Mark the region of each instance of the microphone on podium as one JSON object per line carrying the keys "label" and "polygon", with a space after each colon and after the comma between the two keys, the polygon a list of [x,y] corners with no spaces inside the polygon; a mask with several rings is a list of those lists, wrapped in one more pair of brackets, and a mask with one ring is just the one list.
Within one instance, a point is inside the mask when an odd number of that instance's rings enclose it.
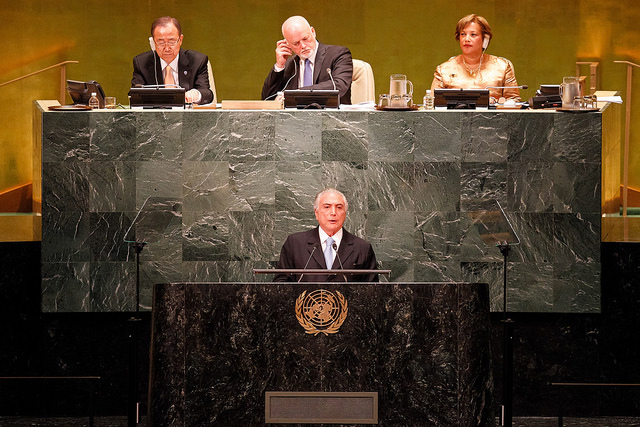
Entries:
{"label": "microphone on podium", "polygon": [[336,85],[332,75],[331,69],[329,68],[326,69],[326,70],[330,77],[333,84],[333,89],[336,90]]}
{"label": "microphone on podium", "polygon": [[[344,267],[339,256],[338,252],[338,248],[336,242],[334,241],[332,245],[332,247],[336,253],[336,256],[338,259],[341,269],[344,270]],[[347,279],[345,274],[343,274],[343,276],[346,283],[347,281]]]}
{"label": "microphone on podium", "polygon": [[[303,269],[306,269],[317,247],[314,245],[312,250],[306,263]],[[305,274],[301,274],[300,279],[299,277],[298,283],[301,281],[304,275]]]}
{"label": "microphone on podium", "polygon": [[[514,88],[521,89],[528,89],[528,85],[520,85],[518,86],[489,86],[484,88],[487,89],[510,89]],[[505,104],[505,102],[509,102],[514,106],[516,106],[515,101],[511,100],[506,101],[504,97],[500,97],[497,101],[498,104]]]}

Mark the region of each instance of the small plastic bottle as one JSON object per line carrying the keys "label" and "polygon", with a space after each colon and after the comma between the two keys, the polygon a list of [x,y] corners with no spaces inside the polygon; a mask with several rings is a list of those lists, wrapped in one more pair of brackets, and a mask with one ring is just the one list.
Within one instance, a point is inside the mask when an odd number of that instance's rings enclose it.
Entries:
{"label": "small plastic bottle", "polygon": [[433,110],[434,108],[434,99],[432,95],[430,90],[426,90],[425,96],[423,98],[423,109],[426,110]]}
{"label": "small plastic bottle", "polygon": [[94,91],[91,95],[91,97],[89,100],[89,105],[91,108],[92,109],[99,109],[99,101],[97,97],[95,92]]}

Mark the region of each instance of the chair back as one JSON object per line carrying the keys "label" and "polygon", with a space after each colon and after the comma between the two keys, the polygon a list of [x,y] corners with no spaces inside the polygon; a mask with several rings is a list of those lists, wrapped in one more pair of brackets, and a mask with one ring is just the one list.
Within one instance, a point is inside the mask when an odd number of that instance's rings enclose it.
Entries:
{"label": "chair back", "polygon": [[368,101],[375,101],[375,85],[374,76],[371,65],[363,60],[353,59],[353,75],[351,87],[351,98],[352,104]]}
{"label": "chair back", "polygon": [[208,73],[208,77],[211,91],[213,92],[213,99],[212,103],[214,104],[217,103],[217,95],[215,85],[214,78],[210,61],[208,61],[207,65]]}

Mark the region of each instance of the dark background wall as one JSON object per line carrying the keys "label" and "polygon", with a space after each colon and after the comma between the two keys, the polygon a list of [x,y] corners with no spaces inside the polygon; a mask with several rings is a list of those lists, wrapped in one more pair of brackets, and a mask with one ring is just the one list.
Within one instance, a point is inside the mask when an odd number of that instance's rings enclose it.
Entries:
{"label": "dark background wall", "polygon": [[[514,416],[554,416],[562,404],[565,415],[640,415],[640,390],[627,388],[608,388],[600,390],[553,390],[551,382],[640,382],[637,344],[640,339],[640,243],[602,243],[602,314],[562,314],[516,313],[510,316],[514,321]],[[96,412],[103,415],[126,415],[129,349],[128,338],[130,313],[90,313],[44,314],[40,312],[40,242],[20,243],[0,243],[0,376],[70,376],[93,375],[101,377]],[[35,382],[24,380],[0,380],[0,415],[77,415],[86,413],[88,406],[88,386],[80,382]],[[491,323],[496,405],[500,403],[502,378],[502,314],[493,312]],[[139,347],[140,355],[148,352],[150,313],[142,313]],[[148,359],[141,357],[139,372],[143,396],[148,378]]]}

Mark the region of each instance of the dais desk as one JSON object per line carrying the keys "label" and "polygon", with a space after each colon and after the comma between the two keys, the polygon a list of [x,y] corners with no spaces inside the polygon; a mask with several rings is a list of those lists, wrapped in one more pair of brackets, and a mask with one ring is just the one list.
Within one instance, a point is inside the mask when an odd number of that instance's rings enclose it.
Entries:
{"label": "dais desk", "polygon": [[216,282],[271,280],[251,276],[252,269],[273,267],[286,235],[316,225],[311,203],[318,190],[331,185],[340,188],[350,201],[346,228],[371,242],[382,268],[392,270],[390,281],[423,282],[489,282],[492,311],[502,310],[502,257],[496,248],[483,246],[466,213],[472,199],[498,199],[522,241],[509,254],[508,310],[514,311],[553,312],[598,312],[600,308],[600,216],[619,196],[619,187],[601,185],[606,174],[616,175],[616,150],[604,139],[616,122],[609,106],[597,113],[571,114],[542,111],[255,111],[211,110],[173,111],[106,110],[87,112],[53,112],[35,103],[36,139],[42,150],[42,306],[44,311],[77,312],[127,311],[135,308],[135,252],[122,238],[148,196],[181,198],[181,217],[161,241],[148,244],[141,254],[141,298],[143,309],[150,309],[152,284],[189,281]]}

